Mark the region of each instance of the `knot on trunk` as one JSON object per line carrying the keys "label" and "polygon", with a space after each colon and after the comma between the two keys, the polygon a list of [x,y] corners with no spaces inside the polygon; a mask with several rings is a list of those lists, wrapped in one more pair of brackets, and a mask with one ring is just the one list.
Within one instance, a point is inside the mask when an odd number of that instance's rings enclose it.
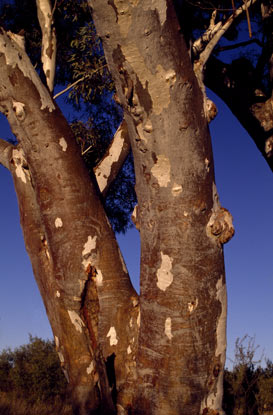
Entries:
{"label": "knot on trunk", "polygon": [[235,232],[232,221],[232,216],[228,210],[224,208],[221,208],[214,212],[213,212],[207,225],[207,234],[218,241],[222,244],[227,243],[231,239]]}
{"label": "knot on trunk", "polygon": [[207,122],[210,123],[216,116],[218,112],[217,108],[214,102],[211,100],[207,98],[206,97],[206,101],[205,106]]}
{"label": "knot on trunk", "polygon": [[268,138],[265,143],[265,151],[266,155],[268,158],[272,157],[273,153],[273,136],[272,136]]}

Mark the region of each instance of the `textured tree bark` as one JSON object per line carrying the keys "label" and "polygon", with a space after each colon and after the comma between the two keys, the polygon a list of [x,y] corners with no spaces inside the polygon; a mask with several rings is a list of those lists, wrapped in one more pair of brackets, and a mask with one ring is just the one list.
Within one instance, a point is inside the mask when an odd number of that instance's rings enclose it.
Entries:
{"label": "textured tree bark", "polygon": [[[133,359],[135,346],[131,344],[132,353],[128,353],[128,346],[136,336],[138,300],[129,278],[112,230],[107,220],[101,203],[95,180],[91,181],[83,163],[68,125],[34,70],[24,51],[2,31],[0,37],[1,60],[0,79],[0,106],[10,122],[11,127],[19,142],[18,146],[9,150],[9,167],[14,179],[20,210],[21,221],[27,249],[31,259],[35,276],[42,295],[53,331],[61,363],[69,380],[74,406],[75,414],[104,413],[114,413],[115,409],[111,387],[115,388],[117,392],[122,388]],[[109,385],[107,358],[115,368],[115,385]]]}
{"label": "textured tree bark", "polygon": [[203,109],[203,95],[194,73],[186,47],[181,37],[172,5],[170,1],[114,2],[93,0],[92,4],[96,27],[102,39],[108,64],[115,82],[120,101],[123,106],[133,151],[136,176],[136,189],[138,201],[138,218],[141,240],[141,287],[140,306],[141,312],[137,359],[137,383],[131,408],[120,408],[120,413],[151,414],[180,414],[221,413],[222,381],[225,353],[226,294],[222,246],[234,233],[229,212],[220,207],[214,182],[213,160],[207,123]]}
{"label": "textured tree bark", "polygon": [[152,2],[94,0],[93,5],[97,28],[103,40],[107,59],[124,112],[134,158],[138,204],[137,213],[141,239],[141,292],[140,301],[133,288],[100,199],[115,175],[117,160],[126,157],[129,146],[124,132],[117,136],[101,164],[90,180],[69,127],[48,91],[41,82],[20,44],[4,32],[0,32],[0,108],[6,115],[19,144],[13,147],[0,141],[1,161],[9,169],[13,177],[19,203],[21,223],[27,248],[53,331],[60,360],[70,384],[75,414],[178,415],[221,414],[222,384],[226,342],[226,293],[222,245],[234,234],[231,215],[219,203],[214,178],[213,158],[204,103],[203,84],[196,76],[180,31],[171,1],[157,0]]}

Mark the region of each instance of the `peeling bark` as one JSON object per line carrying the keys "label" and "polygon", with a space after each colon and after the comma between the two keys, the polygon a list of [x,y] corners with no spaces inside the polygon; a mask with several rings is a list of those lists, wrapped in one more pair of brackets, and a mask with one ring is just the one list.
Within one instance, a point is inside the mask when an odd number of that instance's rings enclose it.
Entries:
{"label": "peeling bark", "polygon": [[[127,367],[132,365],[134,353],[128,354],[127,350],[132,336],[136,337],[136,316],[138,305],[137,296],[132,286],[112,230],[106,218],[94,180],[91,182],[79,153],[75,140],[67,123],[37,76],[25,53],[2,31],[0,38],[0,46],[2,54],[0,58],[0,104],[19,143],[12,151],[9,166],[13,176],[19,204],[21,221],[27,249],[31,259],[35,276],[42,295],[54,335],[61,363],[69,381],[75,413],[85,414],[100,411],[111,414],[115,412],[107,372],[105,367],[107,359],[114,354],[115,358],[113,369],[116,378],[115,387],[118,392],[122,389],[128,373]],[[116,329],[118,340],[118,348],[108,342],[107,333],[112,325]],[[90,274],[90,268],[94,270],[94,276]],[[2,157],[2,161],[7,164],[7,159]]]}
{"label": "peeling bark", "polygon": [[206,229],[212,213],[221,207],[215,205],[215,191],[212,153],[207,123],[203,111],[203,95],[194,73],[186,47],[179,33],[179,28],[171,2],[160,1],[152,3],[143,0],[141,7],[134,2],[115,2],[115,6],[106,1],[92,2],[96,27],[102,39],[109,68],[115,81],[119,100],[124,110],[134,158],[138,204],[137,213],[141,239],[141,271],[140,326],[136,364],[137,378],[132,406],[119,413],[154,414],[198,414],[205,411],[213,411],[221,413],[222,381],[225,356],[225,317],[226,313],[224,268],[222,246],[208,235]]}
{"label": "peeling bark", "polygon": [[53,14],[50,0],[36,0],[38,18],[42,33],[42,56],[41,58],[48,88],[52,92],[54,87],[55,69],[56,63],[56,59],[57,43],[55,29],[53,25]]}
{"label": "peeling bark", "polygon": [[117,176],[117,175],[124,163],[129,153],[130,149],[130,145],[128,133],[127,125],[124,119],[121,124],[117,130],[111,143],[104,156],[97,166],[95,167],[94,171],[98,185],[103,197],[105,197],[109,188]]}

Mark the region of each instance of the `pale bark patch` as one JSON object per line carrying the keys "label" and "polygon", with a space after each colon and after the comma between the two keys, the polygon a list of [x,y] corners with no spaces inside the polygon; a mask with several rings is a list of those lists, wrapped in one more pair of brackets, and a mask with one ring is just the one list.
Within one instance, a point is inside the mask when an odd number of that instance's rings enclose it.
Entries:
{"label": "pale bark patch", "polygon": [[153,175],[157,180],[159,184],[160,187],[167,187],[169,182],[170,182],[170,172],[171,168],[169,159],[163,155],[159,155],[157,158],[156,164],[152,167],[151,171]]}
{"label": "pale bark patch", "polygon": [[82,332],[82,327],[86,326],[84,324],[84,323],[78,314],[73,310],[67,310],[71,321],[77,331]]}
{"label": "pale bark patch", "polygon": [[18,51],[16,44],[16,42],[12,42],[12,44],[7,44],[8,38],[4,34],[0,36],[0,52],[5,56],[6,64],[14,68],[17,66],[24,75],[32,81],[36,88],[40,96],[41,104],[41,109],[46,109],[47,107],[50,112],[55,110],[55,106],[46,88],[42,83],[38,75],[34,69],[28,57],[21,48]]}
{"label": "pale bark patch", "polygon": [[164,291],[172,284],[173,280],[173,276],[172,272],[171,272],[173,259],[168,256],[169,255],[164,255],[161,251],[161,265],[157,272],[157,285],[160,290]]}
{"label": "pale bark patch", "polygon": [[210,163],[208,159],[206,157],[205,162],[205,168],[208,173],[210,170]]}
{"label": "pale bark patch", "polygon": [[97,236],[94,236],[93,238],[90,236],[89,235],[87,241],[84,245],[84,248],[82,252],[82,256],[83,258],[82,263],[85,269],[90,263],[91,265],[91,253],[96,247],[96,242]]}
{"label": "pale bark patch", "polygon": [[55,31],[54,27],[52,27],[52,17],[51,2],[48,0],[36,0],[38,16],[38,18],[42,32],[42,54],[41,58],[43,65],[43,69],[45,74],[48,87],[50,91],[53,91],[55,70],[55,66],[57,45]]}
{"label": "pale bark patch", "polygon": [[58,217],[58,218],[55,219],[55,227],[58,228],[62,227],[63,225],[62,219]]}
{"label": "pale bark patch", "polygon": [[188,311],[191,313],[197,308],[198,304],[198,298],[196,298],[196,299],[188,303]]}
{"label": "pale bark patch", "polygon": [[62,352],[58,351],[57,354],[58,352],[58,356],[61,363],[64,363],[65,360],[63,355]]}
{"label": "pale bark patch", "polygon": [[87,367],[86,372],[88,375],[91,374],[94,369],[94,363],[95,362],[91,361],[90,365]]}
{"label": "pale bark patch", "polygon": [[115,327],[112,326],[109,331],[106,337],[109,337],[110,346],[117,345],[118,342]]}
{"label": "pale bark patch", "polygon": [[60,292],[57,290],[55,294],[55,295],[58,299],[60,296]]}
{"label": "pale bark patch", "polygon": [[101,287],[103,284],[103,276],[101,270],[97,269],[96,280],[96,282],[97,286]]}
{"label": "pale bark patch", "polygon": [[129,345],[127,349],[127,353],[128,355],[132,353],[131,346]]}
{"label": "pale bark patch", "polygon": [[13,101],[12,104],[13,109],[17,118],[19,121],[23,121],[25,118],[25,109],[24,111],[25,104],[17,101]]}
{"label": "pale bark patch", "polygon": [[137,319],[137,326],[140,327],[141,318],[141,314],[140,311],[139,311]]}
{"label": "pale bark patch", "polygon": [[182,191],[182,185],[181,185],[174,183],[173,187],[172,188],[172,192],[173,196],[175,196],[179,195]]}
{"label": "pale bark patch", "polygon": [[111,168],[113,164],[114,163],[118,161],[123,148],[124,143],[124,139],[122,136],[122,130],[120,130],[120,134],[116,137],[111,146],[109,154],[105,157],[102,163],[97,167],[96,172],[96,177],[99,188],[101,192],[104,190],[107,184],[108,179],[111,172]]}
{"label": "pale bark patch", "polygon": [[58,350],[59,347],[59,338],[56,336],[54,337],[55,341],[55,345]]}
{"label": "pale bark patch", "polygon": [[165,322],[165,333],[169,340],[171,340],[173,338],[172,329],[172,322],[170,317],[168,317]]}
{"label": "pale bark patch", "polygon": [[64,137],[61,137],[59,140],[59,144],[64,152],[67,150],[67,145],[68,147],[66,140],[65,141]]}
{"label": "pale bark patch", "polygon": [[170,102],[170,89],[174,84],[176,79],[176,75],[173,69],[165,70],[161,65],[157,65],[155,72],[151,72],[145,63],[143,56],[141,55],[137,46],[131,43],[122,47],[123,53],[132,68],[138,77],[144,89],[148,86],[148,90],[150,95],[153,102],[153,111],[157,116],[161,113],[163,109],[168,107]]}
{"label": "pale bark patch", "polygon": [[30,178],[30,174],[28,170],[24,167],[27,167],[27,164],[23,154],[23,150],[21,149],[14,149],[12,152],[12,159],[14,163],[15,167],[15,173],[17,176],[17,177],[21,179],[23,183],[26,183],[28,178]]}

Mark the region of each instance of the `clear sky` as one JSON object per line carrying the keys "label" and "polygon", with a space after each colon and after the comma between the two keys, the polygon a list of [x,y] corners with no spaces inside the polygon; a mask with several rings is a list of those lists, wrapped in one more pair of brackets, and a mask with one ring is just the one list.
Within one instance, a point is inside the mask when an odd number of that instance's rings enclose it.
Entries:
{"label": "clear sky", "polygon": [[[232,358],[236,338],[246,334],[256,337],[256,345],[259,345],[258,356],[263,352],[265,356],[273,360],[273,304],[272,300],[273,288],[273,175],[251,139],[225,106],[211,94],[218,107],[219,114],[211,124],[211,129],[216,169],[216,182],[222,205],[232,213],[236,232],[234,238],[224,247],[228,293],[228,344],[227,357]],[[29,260],[25,251],[19,220],[17,203],[12,181],[8,171],[0,165],[0,187],[1,191],[0,216],[0,349],[8,347],[12,348],[28,342],[28,334],[45,338],[52,338],[52,334],[38,290],[36,286]],[[140,250],[138,232],[134,228],[124,236],[117,236],[134,284],[138,287],[139,260]],[[11,137],[4,119],[0,118],[1,138]]]}

